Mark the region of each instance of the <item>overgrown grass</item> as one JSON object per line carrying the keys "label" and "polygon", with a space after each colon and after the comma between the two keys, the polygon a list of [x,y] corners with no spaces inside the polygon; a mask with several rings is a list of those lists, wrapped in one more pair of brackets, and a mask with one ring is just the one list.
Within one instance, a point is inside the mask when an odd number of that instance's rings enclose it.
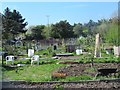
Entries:
{"label": "overgrown grass", "polygon": [[29,66],[19,67],[18,69],[10,70],[6,70],[4,67],[3,72],[3,80],[22,80],[36,82],[51,81],[51,73],[58,70],[60,67],[64,67],[66,65],[58,64],[45,64],[43,65],[38,65],[40,66],[32,65],[34,66],[27,65]]}
{"label": "overgrown grass", "polygon": [[64,79],[59,79],[58,81],[66,82],[75,81],[88,80],[93,80],[94,77],[86,75],[81,75],[83,76],[76,76],[72,77],[71,75],[71,77],[67,77]]}
{"label": "overgrown grass", "polygon": [[[39,62],[40,65],[45,64],[55,64],[60,60],[55,59],[51,59],[47,58],[49,59],[42,59],[44,60],[40,59],[40,64]],[[27,65],[31,64],[31,60],[29,59],[27,60],[16,60],[14,61],[14,65],[21,64],[27,64]],[[3,63],[5,66],[6,64],[6,62],[4,58]],[[13,62],[8,62],[8,65],[11,65],[12,63]],[[2,64],[2,60],[0,60],[1,65]],[[37,63],[36,61],[35,64]]]}
{"label": "overgrown grass", "polygon": [[85,72],[92,73],[96,73],[97,70],[95,70],[97,69],[92,67],[87,69],[86,68]]}
{"label": "overgrown grass", "polygon": [[98,76],[100,77],[97,77],[93,80],[108,80],[115,79],[118,78],[114,76],[110,77],[102,76]]}
{"label": "overgrown grass", "polygon": [[93,60],[93,62],[96,63],[120,63],[120,57],[118,58],[119,57],[114,57],[100,58],[94,58],[84,57],[86,58],[83,57],[79,59],[78,62],[80,63],[84,63],[84,64],[88,63],[92,63],[92,58]]}
{"label": "overgrown grass", "polygon": [[42,51],[36,52],[34,53],[43,57],[45,57],[45,56],[49,57],[50,55],[48,50],[40,50]]}

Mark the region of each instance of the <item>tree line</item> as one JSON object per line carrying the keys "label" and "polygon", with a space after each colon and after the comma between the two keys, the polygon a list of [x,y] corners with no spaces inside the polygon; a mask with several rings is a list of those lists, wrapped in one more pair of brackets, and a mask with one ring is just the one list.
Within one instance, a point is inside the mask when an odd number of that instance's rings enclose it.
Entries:
{"label": "tree line", "polygon": [[81,24],[83,23],[74,23],[74,25],[72,25],[66,20],[62,20],[54,24],[46,25],[38,25],[32,26],[27,29],[25,29],[28,23],[26,21],[25,23],[25,18],[23,18],[21,14],[17,10],[9,11],[11,10],[7,7],[2,15],[3,28],[2,33],[2,38],[7,40],[9,39],[13,39],[20,34],[25,34],[26,38],[26,40],[37,40],[53,38],[58,39],[74,38],[85,37],[95,37],[96,33],[100,33],[100,34],[102,38],[103,42],[112,43],[116,45],[119,44],[119,39],[118,35],[119,35],[118,31],[119,23],[119,18],[116,16],[113,17],[109,19],[103,19],[99,20],[96,22],[90,19],[88,23]]}

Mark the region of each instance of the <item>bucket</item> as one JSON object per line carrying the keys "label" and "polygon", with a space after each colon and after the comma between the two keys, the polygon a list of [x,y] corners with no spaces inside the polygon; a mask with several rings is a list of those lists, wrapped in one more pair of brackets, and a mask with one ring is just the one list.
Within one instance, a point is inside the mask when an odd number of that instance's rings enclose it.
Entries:
{"label": "bucket", "polygon": [[78,55],[82,54],[82,49],[76,49],[76,55]]}

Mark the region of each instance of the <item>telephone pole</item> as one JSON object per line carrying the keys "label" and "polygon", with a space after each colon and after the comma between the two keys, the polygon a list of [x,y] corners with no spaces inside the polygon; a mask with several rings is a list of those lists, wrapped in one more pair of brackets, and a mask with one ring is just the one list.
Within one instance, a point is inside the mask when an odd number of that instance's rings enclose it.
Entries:
{"label": "telephone pole", "polygon": [[48,31],[48,39],[50,35],[49,24],[49,19],[50,15],[46,15],[47,19]]}

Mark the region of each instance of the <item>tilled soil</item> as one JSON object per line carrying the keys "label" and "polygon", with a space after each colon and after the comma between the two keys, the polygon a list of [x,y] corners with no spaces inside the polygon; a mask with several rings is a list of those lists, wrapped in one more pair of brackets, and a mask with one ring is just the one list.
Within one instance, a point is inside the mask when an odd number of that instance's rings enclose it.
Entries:
{"label": "tilled soil", "polygon": [[[79,82],[50,82],[36,83],[29,83],[23,82],[25,83],[21,82],[22,83],[18,82],[20,83],[12,82],[3,82],[2,86],[3,85],[2,89],[3,87],[3,89],[8,88],[6,89],[12,88],[12,90],[14,90],[14,88],[34,88],[32,89],[39,88],[45,88],[49,90],[50,90],[51,87],[52,90],[56,90],[56,88],[67,88],[68,90],[73,89],[84,88],[96,88],[96,90],[99,90],[97,89],[101,90],[99,88],[103,88],[102,90],[105,89],[103,90],[109,89],[107,90],[112,90],[117,89],[115,90],[120,90],[120,80],[115,80],[109,81],[111,80],[107,80],[105,81],[93,81]],[[91,89],[93,90],[95,89]]]}
{"label": "tilled soil", "polygon": [[[97,71],[91,72],[86,71],[92,67],[92,65],[90,64],[70,64],[72,65],[62,68],[61,68],[57,71],[60,73],[66,73],[68,77],[69,76],[77,76],[84,75],[93,76],[94,77],[97,73]],[[119,64],[115,63],[98,63],[100,64],[95,63],[93,67],[94,67],[95,70],[105,68],[118,68]]]}

